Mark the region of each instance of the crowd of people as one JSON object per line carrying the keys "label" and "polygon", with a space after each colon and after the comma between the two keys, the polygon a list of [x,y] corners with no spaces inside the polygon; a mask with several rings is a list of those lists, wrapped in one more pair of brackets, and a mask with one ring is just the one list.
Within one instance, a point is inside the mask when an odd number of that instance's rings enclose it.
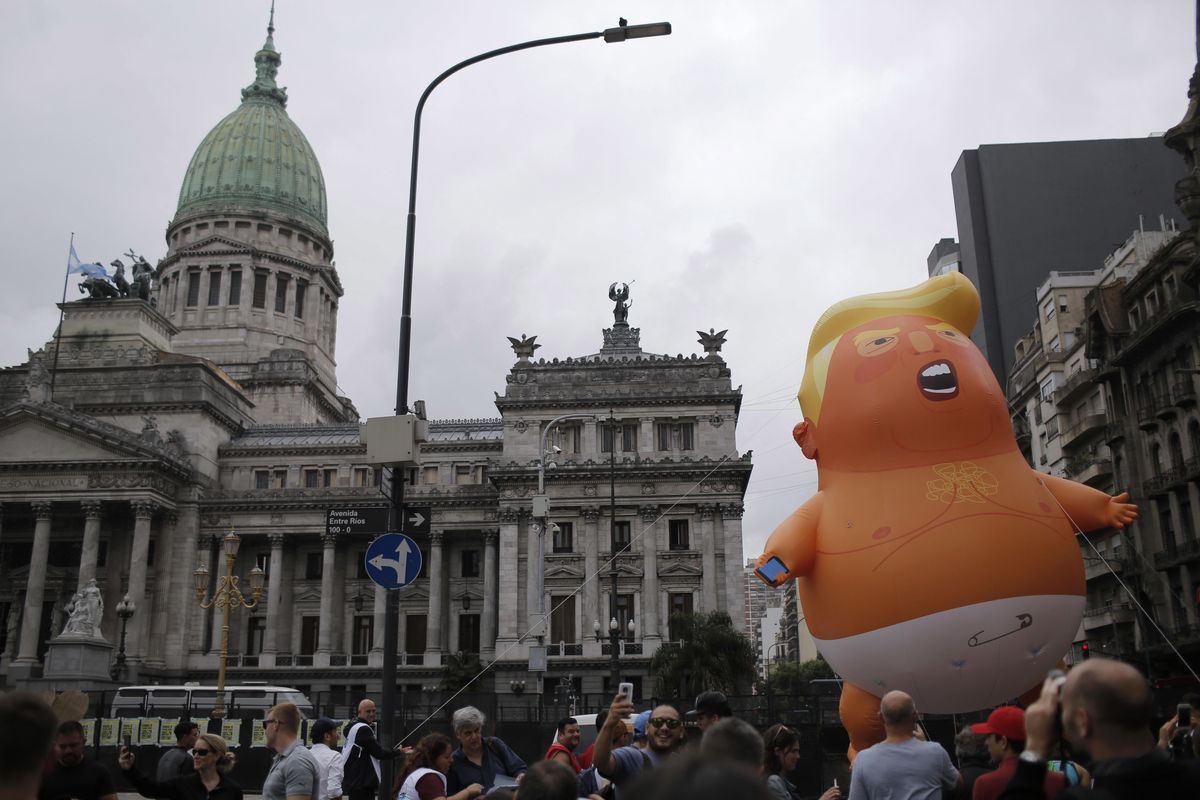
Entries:
{"label": "crowd of people", "polygon": [[[485,735],[486,717],[470,705],[452,713],[452,736],[431,732],[410,748],[384,748],[375,737],[375,703],[364,699],[340,733],[337,722],[320,718],[309,725],[310,744],[300,740],[302,715],[294,704],[271,707],[263,721],[266,744],[275,754],[261,791],[263,800],[365,800],[379,795],[385,760],[402,759],[389,795],[397,800],[470,800],[484,795],[493,800],[657,800],[663,798],[762,800],[802,800],[791,779],[802,757],[800,732],[780,723],[762,732],[734,715],[724,694],[705,691],[685,718],[673,704],[640,711],[621,693],[596,720],[596,740],[580,753],[581,727],[574,717],[560,719],[544,758],[529,765],[498,737]],[[914,699],[901,690],[886,693],[879,707],[886,738],[856,754],[848,787],[827,786],[819,800],[932,800],[939,798],[990,800],[1200,798],[1200,695],[1187,696],[1176,717],[1152,731],[1153,699],[1149,685],[1136,669],[1121,662],[1094,658],[1065,675],[1048,677],[1040,696],[1026,709],[1002,705],[983,722],[959,730],[954,744],[957,766],[942,745],[926,740]],[[34,694],[12,693],[0,697],[0,800],[117,800],[114,779],[104,767],[86,756],[84,729],[78,721],[58,721],[49,706]],[[186,720],[174,727],[176,745],[161,756],[151,774],[140,767],[130,746],[120,747],[118,766],[127,783],[145,797],[173,800],[241,800],[244,791],[229,777],[236,757],[224,739]]]}

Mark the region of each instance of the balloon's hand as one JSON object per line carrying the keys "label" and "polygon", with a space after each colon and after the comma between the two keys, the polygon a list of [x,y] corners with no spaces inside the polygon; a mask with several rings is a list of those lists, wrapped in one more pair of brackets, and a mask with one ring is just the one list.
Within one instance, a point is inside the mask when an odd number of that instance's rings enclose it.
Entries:
{"label": "balloon's hand", "polygon": [[1130,496],[1128,492],[1124,492],[1119,495],[1110,498],[1105,513],[1106,521],[1108,526],[1120,529],[1132,522],[1138,517],[1138,510],[1135,504],[1128,502]]}

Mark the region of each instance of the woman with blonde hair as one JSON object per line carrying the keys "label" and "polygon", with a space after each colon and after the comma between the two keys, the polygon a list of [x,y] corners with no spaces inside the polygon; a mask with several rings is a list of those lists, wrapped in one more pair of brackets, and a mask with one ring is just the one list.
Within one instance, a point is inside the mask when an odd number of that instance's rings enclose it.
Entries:
{"label": "woman with blonde hair", "polygon": [[192,749],[193,765],[196,772],[161,783],[141,773],[134,765],[135,755],[129,747],[123,746],[120,750],[118,763],[124,775],[142,796],[167,800],[243,800],[243,790],[226,776],[235,764],[235,757],[221,736],[206,733],[199,736]]}

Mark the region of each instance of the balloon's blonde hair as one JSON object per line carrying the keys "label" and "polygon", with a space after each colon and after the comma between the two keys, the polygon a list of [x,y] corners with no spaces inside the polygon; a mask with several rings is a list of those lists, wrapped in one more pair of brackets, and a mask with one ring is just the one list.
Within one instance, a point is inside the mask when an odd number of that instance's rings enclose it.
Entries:
{"label": "balloon's blonde hair", "polygon": [[804,417],[818,423],[831,358],[838,342],[845,333],[872,320],[899,315],[907,315],[931,317],[951,325],[966,335],[970,334],[979,316],[980,304],[978,292],[968,279],[960,273],[952,272],[928,280],[908,289],[852,297],[838,302],[825,311],[814,327],[809,343],[806,364],[798,397]]}

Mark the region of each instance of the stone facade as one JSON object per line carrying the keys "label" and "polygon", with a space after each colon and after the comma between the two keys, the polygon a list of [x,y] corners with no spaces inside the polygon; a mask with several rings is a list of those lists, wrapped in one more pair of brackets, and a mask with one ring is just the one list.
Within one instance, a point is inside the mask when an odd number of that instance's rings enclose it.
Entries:
{"label": "stone facade", "polygon": [[[65,302],[60,336],[0,375],[0,683],[46,686],[47,645],[62,629],[70,598],[94,576],[104,597],[103,641],[120,640],[116,604],[127,594],[138,609],[128,624],[124,682],[212,681],[217,673],[221,614],[197,604],[193,573],[205,564],[210,594],[223,570],[222,537],[235,530],[242,539],[233,572],[245,583],[255,566],[265,571],[265,590],[255,608],[234,610],[229,626],[229,681],[264,680],[313,692],[341,688],[379,690],[385,593],[368,580],[362,559],[370,537],[325,535],[327,510],[387,508],[392,473],[369,465],[353,403],[336,393],[337,306],[343,292],[325,222],[324,184],[314,155],[283,110],[286,97],[273,81],[280,59],[270,36],[256,57],[258,77],[239,107],[207,135],[188,169],[151,301],[126,299]],[[658,355],[642,351],[639,331],[622,320],[605,331],[598,353],[534,362],[532,340],[513,344],[518,357],[495,400],[498,418],[430,421],[416,466],[402,471],[407,503],[431,508],[432,533],[419,541],[425,561],[421,578],[400,593],[399,683],[408,690],[438,683],[446,656],[462,651],[499,662],[484,687],[508,693],[512,679],[526,680],[530,646],[540,641],[550,651],[546,685],[568,676],[582,692],[608,691],[609,647],[592,633],[614,616],[635,626],[619,647],[622,677],[641,682],[653,651],[671,638],[670,613],[721,609],[743,622],[742,503],[752,464],[735,446],[741,395],[720,352],[722,334],[700,334],[705,355]],[[548,431],[545,478],[548,518],[533,518],[544,427],[561,415],[575,415]],[[292,183],[246,184],[264,157],[274,159]],[[258,128],[293,148],[250,152]]]}

